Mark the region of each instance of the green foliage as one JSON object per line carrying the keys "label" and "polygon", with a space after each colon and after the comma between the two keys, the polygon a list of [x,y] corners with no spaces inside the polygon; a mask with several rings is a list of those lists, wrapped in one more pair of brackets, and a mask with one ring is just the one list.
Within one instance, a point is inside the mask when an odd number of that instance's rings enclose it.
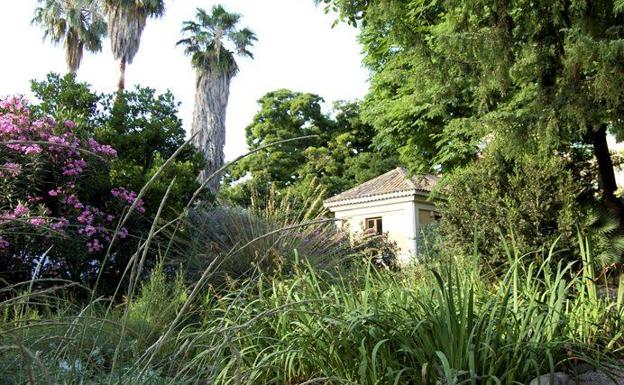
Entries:
{"label": "green foliage", "polygon": [[376,151],[372,146],[373,128],[360,120],[358,103],[342,102],[336,104],[332,116],[325,114],[322,110],[322,98],[313,94],[293,92],[288,90],[280,90],[269,93],[259,100],[260,110],[246,130],[247,142],[251,150],[276,141],[314,135],[302,140],[297,140],[271,147],[245,159],[231,168],[227,181],[232,184],[221,195],[241,205],[249,204],[251,191],[268,191],[272,183],[279,191],[290,190],[303,197],[310,197],[310,184],[316,183],[326,190],[325,194],[332,195],[378,175],[396,166],[397,162],[395,154],[391,151]]}
{"label": "green foliage", "polygon": [[[107,95],[102,106],[103,112],[100,116],[101,123],[95,132],[98,139],[106,143],[111,143],[118,151],[118,158],[112,168],[113,179],[118,183],[124,183],[138,191],[153,175],[186,141],[184,128],[178,114],[179,103],[169,91],[163,94],[157,94],[153,88],[136,87],[133,91],[125,92],[123,98],[115,99],[114,95]],[[175,177],[175,182],[168,204],[166,215],[178,213],[186,204],[198,186],[196,177],[203,164],[202,156],[190,146],[186,146],[176,157],[175,161],[162,171],[160,181],[153,185],[145,199],[146,207],[155,212],[171,180]]]}
{"label": "green foliage", "polygon": [[[361,385],[395,383],[425,384],[494,383],[506,384],[527,383],[537,375],[557,371],[574,371],[574,365],[585,360],[604,366],[621,355],[624,309],[616,300],[597,296],[590,249],[583,249],[584,274],[571,274],[570,265],[549,263],[556,253],[548,254],[544,263],[524,263],[518,250],[509,248],[509,271],[501,277],[482,275],[473,263],[461,270],[450,265],[430,271],[421,266],[404,273],[381,273],[371,268],[337,279],[300,264],[290,278],[259,277],[252,281],[240,282],[233,291],[218,293],[210,290],[193,300],[178,283],[169,286],[160,269],[143,286],[138,298],[108,311],[96,302],[77,307],[65,300],[50,301],[50,290],[38,289],[0,301],[0,347],[0,367],[8,383],[74,383],[193,384],[204,382],[216,384],[289,384],[315,381],[330,384],[356,383]],[[173,308],[180,310],[183,322],[175,324]]]}
{"label": "green foliage", "polygon": [[[582,1],[534,2],[519,0],[503,3],[487,0],[472,2],[458,0],[393,2],[382,0],[360,1],[325,1],[341,9],[344,16],[354,21],[360,19],[361,32],[360,38],[365,48],[365,62],[373,71],[372,86],[366,109],[382,140],[408,147],[417,147],[420,154],[429,151],[427,139],[436,141],[432,155],[444,150],[445,146],[468,145],[490,131],[505,132],[519,139],[526,134],[539,134],[547,146],[581,140],[584,133],[606,123],[618,133],[621,117],[621,94],[618,90],[623,77],[621,39],[621,23],[623,15],[616,11],[611,1],[586,2]],[[468,125],[476,123],[483,132],[469,128],[467,138],[452,140],[458,133],[451,126],[459,127],[463,118]],[[423,163],[421,159],[409,159],[416,167]]]}
{"label": "green foliage", "polygon": [[577,202],[580,191],[577,184],[563,162],[555,158],[547,159],[527,155],[518,160],[506,160],[499,154],[493,154],[482,159],[473,165],[460,170],[449,176],[446,182],[448,187],[444,190],[446,197],[441,206],[442,218],[442,229],[446,242],[457,250],[470,254],[475,246],[486,262],[497,265],[504,261],[494,259],[504,254],[500,237],[511,239],[522,254],[537,250],[542,246],[553,243],[558,237],[562,236],[561,247],[570,247],[576,236],[576,228],[584,214]]}
{"label": "green foliage", "polygon": [[76,122],[79,130],[84,130],[88,132],[79,132],[79,134],[85,135],[92,131],[96,125],[99,114],[98,104],[102,96],[91,91],[90,86],[86,83],[80,83],[76,81],[76,77],[70,74],[63,76],[53,73],[46,74],[46,79],[41,81],[31,80],[31,90],[38,99],[38,103],[33,106],[33,114],[36,116],[53,116],[59,121],[72,120]]}
{"label": "green foliage", "polygon": [[345,18],[360,25],[360,40],[364,47],[365,56],[364,63],[372,72],[370,91],[363,103],[362,115],[365,122],[371,124],[376,131],[375,144],[382,149],[399,151],[402,162],[415,172],[422,173],[457,167],[475,159],[481,140],[489,130],[476,123],[480,105],[474,99],[480,79],[474,79],[472,71],[464,58],[454,59],[457,49],[451,50],[445,43],[456,41],[457,36],[447,39],[437,38],[441,35],[451,34],[453,18],[447,22],[446,3],[435,1],[409,1],[405,2],[330,0],[323,2],[340,10]]}
{"label": "green foliage", "polygon": [[[402,162],[415,172],[441,171],[444,176],[458,168],[467,167],[466,171],[457,171],[448,184],[456,207],[447,211],[455,235],[463,234],[454,240],[470,249],[470,234],[478,233],[482,249],[494,254],[495,229],[520,221],[516,229],[523,249],[532,249],[562,231],[566,240],[574,235],[573,221],[584,222],[588,210],[605,211],[619,223],[619,230],[612,229],[611,235],[621,234],[624,224],[624,203],[613,194],[617,188],[606,137],[608,131],[622,138],[624,115],[621,89],[624,82],[624,53],[621,5],[612,1],[574,1],[415,0],[399,1],[377,0],[324,0],[325,8],[339,11],[342,18],[358,26],[365,54],[364,63],[371,71],[371,88],[363,103],[362,118],[376,130],[374,142],[379,148],[398,149]],[[562,185],[543,186],[532,183],[534,176],[543,183],[563,182],[555,173],[560,157],[566,157],[566,168],[570,174]],[[477,158],[484,154],[487,158],[492,144],[506,158],[485,163]],[[461,191],[471,198],[469,214],[461,211]],[[577,154],[588,150],[593,154],[595,166],[587,167],[587,156]],[[527,157],[537,157],[527,169]],[[484,201],[482,213],[478,209],[478,199]]]}
{"label": "green foliage", "polygon": [[[124,97],[118,99],[112,94],[103,95],[93,92],[88,84],[77,82],[74,75],[69,74],[62,77],[56,74],[49,74],[44,81],[32,81],[32,90],[40,101],[36,107],[34,113],[41,116],[51,115],[58,120],[75,119],[84,136],[93,136],[100,142],[111,145],[118,151],[118,157],[111,165],[111,183],[139,191],[152,176],[175,151],[186,142],[185,132],[178,114],[179,103],[169,91],[159,95],[153,88],[141,87],[124,93]],[[202,157],[188,145],[161,174],[165,178],[160,178],[150,189],[144,198],[147,213],[155,213],[169,183],[164,181],[176,178],[165,215],[175,214],[184,207],[197,187],[196,176],[203,165]]]}
{"label": "green foliage", "polygon": [[[578,174],[584,171],[571,169],[575,163],[568,158],[544,157],[537,154],[523,156],[519,158],[509,158],[498,151],[491,151],[475,164],[456,171],[448,176],[442,189],[447,199],[441,200],[442,221],[440,230],[443,237],[442,242],[445,246],[468,255],[476,248],[489,266],[499,266],[506,261],[498,259],[504,252],[503,241],[514,244],[521,253],[529,253],[540,249],[541,245],[550,244],[558,240],[558,247],[576,250],[577,232],[581,231],[591,239],[599,266],[606,266],[619,260],[622,249],[622,240],[616,233],[619,224],[607,214],[582,203],[592,201],[587,198],[596,192],[589,180],[583,185]],[[560,257],[579,258],[573,253],[566,253]],[[538,260],[545,254],[543,250],[535,255]]]}
{"label": "green foliage", "polygon": [[186,299],[186,289],[181,275],[177,275],[172,281],[165,272],[163,264],[162,263],[155,266],[150,272],[150,276],[143,281],[137,297],[129,301],[127,314],[128,326],[134,333],[138,333],[142,336],[141,341],[143,350],[148,347],[165,331],[170,322],[174,319],[182,304]]}

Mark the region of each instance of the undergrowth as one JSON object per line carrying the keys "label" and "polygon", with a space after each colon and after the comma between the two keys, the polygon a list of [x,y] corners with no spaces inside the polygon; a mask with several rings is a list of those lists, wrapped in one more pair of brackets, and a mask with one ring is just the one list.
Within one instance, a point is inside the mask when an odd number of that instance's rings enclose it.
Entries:
{"label": "undergrowth", "polygon": [[622,353],[623,310],[621,298],[600,297],[590,269],[574,269],[572,265],[529,263],[526,256],[513,256],[508,273],[497,279],[481,274],[477,269],[452,267],[471,264],[448,264],[431,269],[420,265],[401,272],[378,271],[373,267],[347,274],[326,273],[300,262],[291,276],[271,277],[262,274],[242,282],[232,282],[228,291],[207,289],[192,299],[182,279],[169,280],[159,267],[140,288],[138,295],[116,305],[99,298],[80,306],[63,297],[59,284],[42,282],[19,289],[1,303],[0,373],[4,384],[110,383],[117,384],[398,384],[469,383],[474,384],[525,383],[537,375],[556,370],[568,371],[583,361],[605,366]]}

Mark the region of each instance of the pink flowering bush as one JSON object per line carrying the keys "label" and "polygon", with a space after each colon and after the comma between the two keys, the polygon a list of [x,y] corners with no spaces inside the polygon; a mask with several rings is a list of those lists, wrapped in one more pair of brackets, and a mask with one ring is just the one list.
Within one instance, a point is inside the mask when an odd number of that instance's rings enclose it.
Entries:
{"label": "pink flowering bush", "polygon": [[[36,119],[32,117],[28,102],[23,97],[11,97],[0,101],[0,276],[13,280],[27,279],[44,254],[49,249],[45,259],[41,264],[45,274],[83,281],[97,275],[102,258],[115,235],[123,243],[128,237],[128,230],[124,228],[116,229],[120,214],[137,200],[137,194],[122,187],[110,187],[108,162],[117,156],[115,149],[90,138],[81,138],[79,129],[73,121],[57,122],[52,118]],[[139,200],[136,205],[136,211],[140,214],[144,213],[143,201]],[[115,253],[111,259],[122,263],[121,253]]]}

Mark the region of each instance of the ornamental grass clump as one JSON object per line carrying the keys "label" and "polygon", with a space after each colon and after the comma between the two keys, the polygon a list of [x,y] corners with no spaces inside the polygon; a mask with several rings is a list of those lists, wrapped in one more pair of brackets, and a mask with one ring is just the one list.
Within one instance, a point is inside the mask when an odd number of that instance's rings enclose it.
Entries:
{"label": "ornamental grass clump", "polygon": [[183,265],[188,279],[196,280],[209,265],[213,267],[210,284],[221,289],[229,280],[244,280],[261,274],[270,275],[289,274],[299,261],[304,261],[319,270],[330,271],[345,267],[356,259],[347,235],[336,228],[336,221],[327,218],[327,213],[323,207],[319,186],[311,186],[311,190],[319,193],[310,198],[300,201],[290,194],[278,196],[273,188],[268,195],[260,199],[255,195],[249,208],[205,204],[195,207],[184,220],[184,233],[174,239],[176,247],[176,257],[171,258],[171,262]]}

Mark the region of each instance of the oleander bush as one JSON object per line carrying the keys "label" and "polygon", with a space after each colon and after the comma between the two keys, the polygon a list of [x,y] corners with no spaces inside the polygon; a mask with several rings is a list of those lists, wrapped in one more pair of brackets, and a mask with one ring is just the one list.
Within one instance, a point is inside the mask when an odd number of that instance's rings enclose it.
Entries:
{"label": "oleander bush", "polygon": [[[75,74],[59,75],[50,73],[45,80],[32,82],[31,89],[35,96],[34,103],[19,97],[5,99],[1,108],[0,187],[0,278],[12,283],[29,279],[35,271],[39,277],[59,277],[92,286],[97,281],[101,294],[110,294],[129,281],[124,269],[135,252],[141,239],[146,239],[158,211],[160,220],[171,220],[179,215],[199,187],[196,176],[203,165],[202,156],[186,143],[182,120],[177,116],[179,104],[169,91],[159,95],[154,89],[140,87],[127,91],[119,98],[112,94],[97,94],[88,84],[77,81]],[[164,238],[154,237],[149,245],[157,250]],[[145,272],[157,262],[153,257],[144,260]],[[162,199],[167,190],[168,196],[164,203]]]}
{"label": "oleander bush", "polygon": [[[57,277],[87,283],[92,282],[100,271],[99,264],[113,238],[117,239],[121,247],[135,248],[127,243],[128,225],[132,225],[135,216],[124,226],[116,226],[120,218],[132,204],[138,214],[144,213],[143,201],[137,197],[137,193],[120,186],[111,185],[109,177],[109,162],[117,156],[117,151],[109,145],[103,145],[91,137],[81,136],[74,121],[57,122],[51,117],[36,119],[31,114],[31,105],[22,97],[10,97],[0,102],[0,229],[0,273],[3,280],[14,283],[30,278],[35,270],[39,277]],[[123,267],[127,261],[114,251],[117,262]],[[105,276],[114,279],[115,273]],[[103,273],[112,273],[108,269]]]}
{"label": "oleander bush", "polygon": [[[171,92],[158,93],[152,88],[139,86],[124,92],[122,99],[117,97],[117,93],[107,94],[96,93],[89,84],[77,81],[75,74],[58,75],[50,72],[45,79],[32,81],[31,90],[38,100],[32,107],[35,118],[51,116],[58,121],[71,120],[77,122],[77,129],[81,134],[92,137],[101,143],[109,145],[117,150],[117,156],[109,162],[111,184],[124,186],[130,190],[139,191],[158,171],[160,176],[145,193],[143,199],[147,214],[155,214],[171,180],[175,177],[176,181],[166,204],[164,215],[168,217],[175,216],[182,210],[198,186],[196,176],[204,163],[202,156],[192,146],[183,146],[187,139],[178,110],[180,105]],[[182,145],[183,147],[166,168],[161,170],[162,166]],[[151,221],[147,221],[148,228]]]}

